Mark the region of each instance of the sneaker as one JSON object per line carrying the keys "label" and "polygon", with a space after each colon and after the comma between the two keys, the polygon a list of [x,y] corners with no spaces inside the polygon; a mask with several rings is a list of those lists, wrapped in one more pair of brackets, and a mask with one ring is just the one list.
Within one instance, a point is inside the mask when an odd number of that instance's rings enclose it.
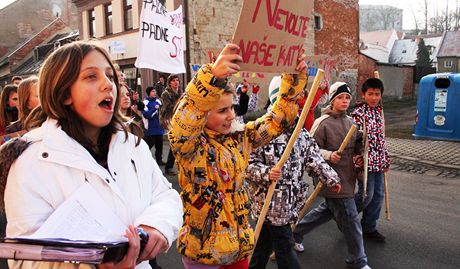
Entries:
{"label": "sneaker", "polygon": [[294,248],[294,250],[298,252],[302,252],[304,251],[304,247],[302,243],[295,243]]}
{"label": "sneaker", "polygon": [[363,238],[371,240],[378,242],[383,242],[385,241],[385,237],[376,230],[376,231],[368,233],[364,232],[363,234]]}
{"label": "sneaker", "polygon": [[165,174],[169,176],[175,176],[178,174],[175,172],[171,169],[165,169]]}
{"label": "sneaker", "polygon": [[[359,269],[373,269],[367,265],[364,266]],[[353,267],[347,266],[347,269],[352,269],[356,267]]]}

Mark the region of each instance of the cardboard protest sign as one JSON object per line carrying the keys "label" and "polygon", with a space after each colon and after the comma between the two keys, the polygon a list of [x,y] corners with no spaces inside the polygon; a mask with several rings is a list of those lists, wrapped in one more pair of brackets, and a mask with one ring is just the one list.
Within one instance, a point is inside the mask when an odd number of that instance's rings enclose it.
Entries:
{"label": "cardboard protest sign", "polygon": [[168,12],[164,6],[158,1],[144,2],[142,8],[140,22],[138,56],[135,63],[135,67],[153,69],[161,72],[178,74],[186,72],[184,62],[184,49],[185,39],[182,27],[183,17],[182,6],[173,12]]}
{"label": "cardboard protest sign", "polygon": [[240,53],[243,58],[243,63],[240,65],[242,70],[258,72],[277,72],[275,73],[287,72],[294,73],[297,59],[304,51],[303,46],[308,30],[312,8],[314,1],[312,0],[244,0],[243,5],[232,42],[240,46]]}
{"label": "cardboard protest sign", "polygon": [[[273,75],[274,74],[261,72],[242,71],[236,73],[229,77],[229,81],[236,83],[241,82],[244,80],[251,84],[255,84],[268,85]],[[200,59],[205,59],[202,63],[210,63],[215,61],[217,57],[221,52],[222,48],[206,48],[202,50]],[[191,76],[195,76],[202,64],[200,63],[196,63],[194,64],[190,64],[191,68]]]}

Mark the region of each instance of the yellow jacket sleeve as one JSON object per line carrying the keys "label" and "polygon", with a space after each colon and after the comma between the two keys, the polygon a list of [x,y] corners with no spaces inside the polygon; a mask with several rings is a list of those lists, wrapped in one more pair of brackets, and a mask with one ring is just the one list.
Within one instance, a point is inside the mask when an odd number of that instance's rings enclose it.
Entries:
{"label": "yellow jacket sleeve", "polygon": [[305,73],[295,75],[289,74],[282,74],[282,78],[278,96],[271,110],[264,115],[253,122],[249,122],[246,126],[246,135],[249,139],[247,140],[248,146],[252,149],[266,144],[285,131],[285,129],[292,125],[298,113],[298,106],[296,101],[299,97],[299,95],[304,89],[307,82],[307,77],[306,73]]}
{"label": "yellow jacket sleeve", "polygon": [[207,117],[207,112],[212,109],[219,100],[223,92],[223,89],[211,85],[210,82],[213,77],[210,65],[208,64],[201,67],[197,74],[187,86],[184,96],[179,100],[179,104],[172,119],[172,127],[168,136],[173,153],[178,152],[181,158],[188,159],[192,159],[199,148],[200,142],[200,136],[206,123]]}

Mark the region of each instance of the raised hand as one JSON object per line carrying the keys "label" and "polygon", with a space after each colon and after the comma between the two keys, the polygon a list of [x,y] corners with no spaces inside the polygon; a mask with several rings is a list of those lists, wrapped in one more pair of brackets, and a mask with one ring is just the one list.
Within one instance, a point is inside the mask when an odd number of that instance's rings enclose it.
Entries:
{"label": "raised hand", "polygon": [[240,71],[239,63],[242,62],[242,57],[238,54],[239,50],[239,46],[232,44],[227,44],[221,52],[214,63],[212,64],[211,68],[211,72],[216,78],[223,79],[227,78]]}

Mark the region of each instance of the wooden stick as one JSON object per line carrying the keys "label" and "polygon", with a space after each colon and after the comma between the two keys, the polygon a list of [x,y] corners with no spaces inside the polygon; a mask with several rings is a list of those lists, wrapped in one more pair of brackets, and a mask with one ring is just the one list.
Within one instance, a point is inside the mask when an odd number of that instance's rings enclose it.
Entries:
{"label": "wooden stick", "polygon": [[316,187],[311,195],[310,195],[302,209],[299,211],[299,215],[298,220],[296,223],[291,224],[291,230],[294,231],[296,227],[298,222],[305,216],[307,212],[307,210],[313,201],[321,190],[323,186],[323,183],[320,181],[319,180],[316,186]]}
{"label": "wooden stick", "polygon": [[390,221],[390,217],[391,217],[390,213],[389,200],[388,185],[387,178],[387,174],[385,171],[384,176],[384,183],[385,201],[385,206],[386,220],[389,221]]}
{"label": "wooden stick", "polygon": [[[384,188],[385,202],[385,206],[386,220],[389,221],[390,221],[391,216],[390,212],[389,201],[388,180],[387,179],[387,172],[384,172]],[[383,127],[384,136],[386,137],[385,134],[385,120],[383,106],[382,109]]]}
{"label": "wooden stick", "polygon": [[[385,206],[386,220],[390,221],[391,213],[390,215],[389,200],[388,182],[387,179],[387,172],[384,172],[384,184],[385,202]],[[374,78],[380,78],[379,73],[379,71],[374,71]],[[385,121],[383,121],[384,123],[384,136],[385,134]],[[383,107],[382,109],[382,116],[384,119]]]}
{"label": "wooden stick", "polygon": [[[293,146],[302,128],[303,128],[304,122],[312,104],[314,97],[316,94],[319,84],[322,79],[324,75],[324,71],[322,69],[318,69],[317,75],[316,75],[305,104],[302,110],[302,112],[296,126],[282,155],[275,167],[282,168],[285,162],[289,156],[291,152]],[[272,181],[267,192],[263,207],[261,211],[256,225],[254,246],[256,246],[259,235],[267,214],[272,197],[277,183],[276,181]],[[252,254],[249,257],[249,261],[251,260]]]}
{"label": "wooden stick", "polygon": [[[320,191],[323,186],[323,182],[319,181],[315,189],[311,195],[310,195],[302,209],[299,212],[298,222],[304,217],[307,212],[307,210]],[[346,147],[353,135],[357,127],[354,123],[350,128],[346,136],[337,151],[340,155]],[[297,223],[293,223],[291,226],[292,231],[294,231],[297,225]]]}
{"label": "wooden stick", "polygon": [[341,154],[348,144],[350,140],[356,129],[356,125],[354,123],[350,128],[346,136],[340,146],[338,150],[336,151],[340,154]]}
{"label": "wooden stick", "polygon": [[[363,124],[364,146],[363,159],[364,163],[363,180],[363,202],[367,196],[367,191],[368,173],[368,169],[369,155],[368,157],[369,151],[368,132],[365,119],[364,117]],[[379,71],[374,71],[374,76],[375,78],[379,78]]]}
{"label": "wooden stick", "polygon": [[368,137],[366,125],[366,121],[364,118],[363,125],[364,147],[363,156],[363,163],[364,161],[363,168],[363,202],[367,196],[367,191],[368,173],[368,153],[369,155],[368,148],[369,146],[368,141]]}

